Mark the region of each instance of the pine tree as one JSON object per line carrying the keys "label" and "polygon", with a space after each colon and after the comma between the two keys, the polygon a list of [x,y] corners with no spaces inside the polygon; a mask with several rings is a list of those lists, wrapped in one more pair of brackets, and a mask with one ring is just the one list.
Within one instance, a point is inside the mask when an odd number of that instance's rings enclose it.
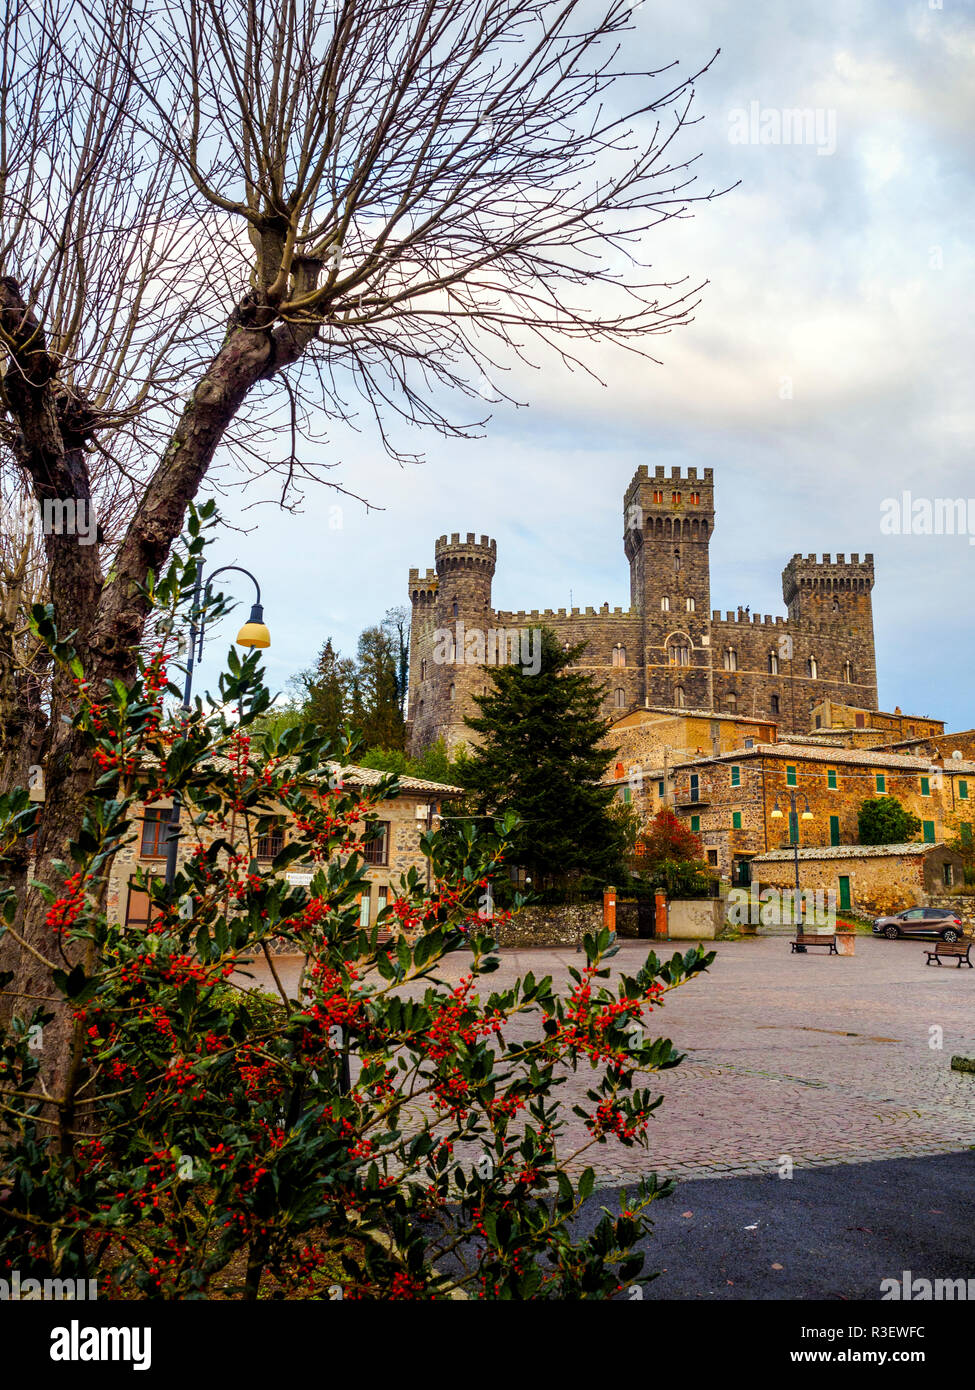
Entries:
{"label": "pine tree", "polygon": [[365,746],[369,748],[402,749],[405,741],[405,729],[400,702],[398,669],[399,651],[389,631],[383,625],[367,628],[359,637],[356,670],[360,718],[356,725],[361,729]]}
{"label": "pine tree", "polygon": [[525,822],[516,842],[517,862],[530,872],[535,888],[586,874],[607,883],[620,875],[624,835],[608,811],[616,788],[600,783],[613,752],[603,745],[609,725],[600,715],[603,690],[592,676],[570,668],[585,649],[585,642],[566,650],[551,631],[542,630],[540,671],[526,673],[519,664],[491,668],[492,689],[474,699],[481,713],[465,722],[482,740],[458,766],[465,787],[471,792],[479,815],[514,810]]}
{"label": "pine tree", "polygon": [[338,740],[342,729],[351,717],[351,691],[353,672],[351,662],[338,656],[329,637],[321,649],[314,668],[298,677],[305,692],[303,715],[320,725],[333,740]]}

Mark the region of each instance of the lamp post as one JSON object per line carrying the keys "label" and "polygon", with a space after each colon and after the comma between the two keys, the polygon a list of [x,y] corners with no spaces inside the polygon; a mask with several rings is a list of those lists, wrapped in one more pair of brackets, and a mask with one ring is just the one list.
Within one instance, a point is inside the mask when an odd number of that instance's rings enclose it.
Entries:
{"label": "lamp post", "polygon": [[[793,843],[794,857],[795,888],[796,890],[794,915],[798,910],[801,899],[801,895],[799,871],[799,823],[800,815],[798,811],[796,790],[790,789],[788,793],[790,801],[789,819],[790,823],[790,837]],[[780,807],[777,796],[770,814],[770,819],[779,819],[783,817],[783,812]],[[808,797],[804,797],[804,809],[801,814],[801,820],[813,820],[813,814],[809,808]],[[801,921],[797,924],[801,929]]]}
{"label": "lamp post", "polygon": [[[202,569],[198,571],[194,588],[190,618],[189,646],[182,705],[184,715],[189,714],[195,661],[202,658],[202,653],[207,607],[210,600],[212,581],[220,574],[233,571],[243,573],[254,583],[257,597],[251,608],[249,619],[241,628],[235,640],[239,646],[264,649],[270,646],[270,634],[264,622],[260,586],[256,578],[247,570],[235,565],[228,565],[211,572],[206,582],[206,599],[201,605],[204,587]],[[181,799],[177,791],[174,797],[167,829],[167,848],[165,878],[166,885],[171,886],[175,879],[178,852]]]}

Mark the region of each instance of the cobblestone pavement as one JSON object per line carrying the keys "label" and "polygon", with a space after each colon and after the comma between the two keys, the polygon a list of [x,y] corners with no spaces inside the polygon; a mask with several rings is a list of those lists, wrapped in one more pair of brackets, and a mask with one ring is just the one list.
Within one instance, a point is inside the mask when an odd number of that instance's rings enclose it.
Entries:
{"label": "cobblestone pavement", "polygon": [[[594,1166],[601,1184],[618,1184],[650,1170],[678,1178],[772,1174],[787,1157],[797,1167],[946,1153],[975,1145],[975,1076],[950,1071],[952,1054],[975,1056],[975,970],[924,966],[923,943],[857,938],[855,957],[834,957],[821,952],[793,956],[785,936],[767,936],[713,944],[717,956],[709,972],[671,993],[650,1020],[651,1032],[669,1037],[687,1059],[676,1069],[649,1079],[665,1098],[650,1124],[650,1153],[613,1144],[595,1145],[574,1167]],[[584,959],[570,949],[505,950],[500,970],[485,983],[485,992],[530,971],[565,982],[569,968]],[[584,1067],[560,1091],[567,1110],[583,1099],[592,1074]],[[613,967],[634,971],[651,943],[624,942]],[[453,981],[465,970],[462,959],[451,959],[442,974]],[[673,942],[656,947],[662,959],[687,946]],[[572,1117],[573,1137],[582,1140],[582,1122]]]}

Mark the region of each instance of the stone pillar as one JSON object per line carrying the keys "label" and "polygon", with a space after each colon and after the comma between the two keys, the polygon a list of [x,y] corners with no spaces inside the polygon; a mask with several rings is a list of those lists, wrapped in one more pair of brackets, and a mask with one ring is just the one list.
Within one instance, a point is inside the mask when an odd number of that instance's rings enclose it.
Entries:
{"label": "stone pillar", "polygon": [[667,905],[666,893],[658,889],[655,894],[655,935],[658,940],[669,940],[669,935]]}
{"label": "stone pillar", "polygon": [[845,931],[838,927],[836,935],[837,943],[837,951],[839,955],[852,956],[855,954],[855,933],[851,930]]}
{"label": "stone pillar", "polygon": [[603,927],[612,933],[616,932],[616,890],[614,886],[608,886],[604,889],[603,902]]}

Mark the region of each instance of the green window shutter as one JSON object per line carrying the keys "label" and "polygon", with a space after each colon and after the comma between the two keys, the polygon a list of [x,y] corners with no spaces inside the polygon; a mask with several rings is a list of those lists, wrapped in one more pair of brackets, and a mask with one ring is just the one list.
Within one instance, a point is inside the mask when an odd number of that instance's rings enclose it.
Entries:
{"label": "green window shutter", "polygon": [[930,779],[927,777],[920,777],[920,784],[921,794],[924,796],[930,796]]}
{"label": "green window shutter", "polygon": [[925,820],[923,823],[923,840],[927,843],[935,843],[935,821]]}
{"label": "green window shutter", "polygon": [[786,769],[786,778],[788,786],[797,786],[797,771],[795,766],[788,766]]}
{"label": "green window shutter", "polygon": [[658,782],[658,795],[662,797],[665,795],[665,784],[663,780]]}
{"label": "green window shutter", "polygon": [[968,784],[967,780],[959,780],[958,786],[959,796],[960,799],[968,799],[969,794],[968,789]]}
{"label": "green window shutter", "polygon": [[739,810],[732,813],[732,829],[741,829],[742,825],[742,814]]}
{"label": "green window shutter", "polygon": [[840,843],[840,825],[838,816],[833,815],[829,817],[830,840],[830,844],[837,847]]}
{"label": "green window shutter", "polygon": [[623,788],[623,800],[624,804],[630,804],[632,799],[630,786]]}
{"label": "green window shutter", "polygon": [[731,786],[736,787],[740,786],[740,766],[731,766]]}
{"label": "green window shutter", "polygon": [[690,826],[692,833],[696,834],[700,832],[700,815],[693,815],[690,820]]}
{"label": "green window shutter", "polygon": [[827,784],[829,789],[837,789],[837,773],[836,769],[828,769],[827,774]]}
{"label": "green window shutter", "polygon": [[852,905],[851,901],[850,884],[850,880],[849,876],[839,876],[838,880],[839,894],[839,906],[841,910],[850,910]]}
{"label": "green window shutter", "polygon": [[960,831],[960,837],[963,844],[970,845],[972,842],[972,824],[969,822],[962,822],[959,827]]}
{"label": "green window shutter", "polygon": [[879,793],[885,793],[886,788],[885,781],[885,774],[879,772],[876,776],[876,791]]}

